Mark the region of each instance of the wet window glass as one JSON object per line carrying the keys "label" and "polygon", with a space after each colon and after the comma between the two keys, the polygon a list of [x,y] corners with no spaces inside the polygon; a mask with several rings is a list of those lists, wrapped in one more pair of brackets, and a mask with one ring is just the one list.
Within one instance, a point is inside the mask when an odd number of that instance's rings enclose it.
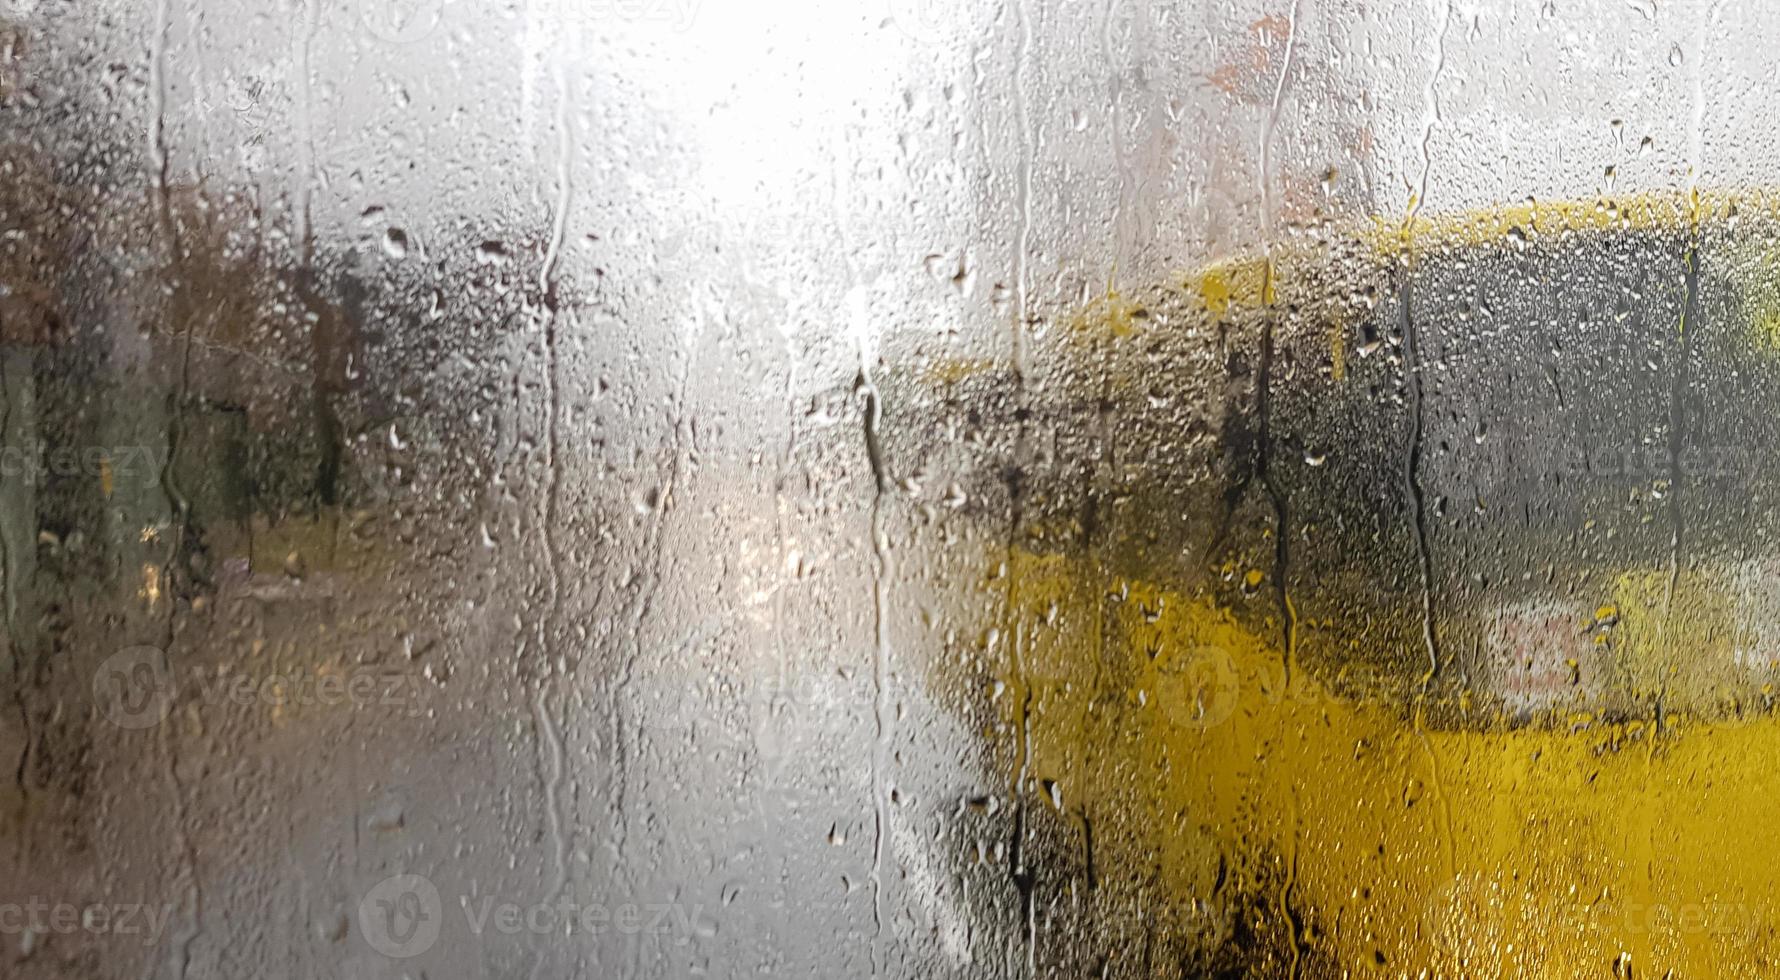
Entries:
{"label": "wet window glass", "polygon": [[713,0],[3,0],[0,13],[0,977],[1618,977],[1761,977],[1780,954],[1765,812],[1780,790],[1780,414],[1780,157],[1770,136],[1780,9],[1752,2],[1336,0],[720,3]]}

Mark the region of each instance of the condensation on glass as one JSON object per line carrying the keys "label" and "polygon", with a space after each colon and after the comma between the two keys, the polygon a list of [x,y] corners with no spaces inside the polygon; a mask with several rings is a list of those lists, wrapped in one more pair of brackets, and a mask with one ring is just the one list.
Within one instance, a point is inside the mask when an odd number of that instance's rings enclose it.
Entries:
{"label": "condensation on glass", "polygon": [[969,977],[1758,976],[1779,954],[1765,804],[1780,791],[1773,703],[1780,638],[1773,391],[1780,387],[1780,158],[1768,133],[1778,12],[1758,3],[1091,2],[735,4],[701,0],[154,0],[0,4],[0,967],[5,977]]}

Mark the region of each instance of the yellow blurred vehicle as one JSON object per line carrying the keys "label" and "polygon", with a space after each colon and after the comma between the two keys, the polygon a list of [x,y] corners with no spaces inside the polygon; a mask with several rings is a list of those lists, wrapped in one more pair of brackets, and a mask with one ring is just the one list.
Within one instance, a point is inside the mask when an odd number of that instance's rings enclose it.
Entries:
{"label": "yellow blurred vehicle", "polygon": [[[1121,874],[1165,882],[1188,976],[1760,977],[1774,972],[1780,861],[1766,849],[1765,806],[1780,795],[1780,730],[1772,711],[1780,646],[1780,560],[1772,545],[1780,422],[1764,393],[1780,389],[1777,217],[1766,195],[1731,194],[1521,207],[1409,224],[1313,228],[1262,256],[1219,264],[1141,297],[1108,296],[1085,310],[1034,405],[1025,437],[1047,464],[1007,478],[1021,512],[1005,552],[991,545],[985,591],[1006,596],[995,641],[1013,648],[993,686],[1017,791],[1079,811],[1103,878]],[[1011,383],[954,368],[931,371],[924,384],[1018,399]]]}

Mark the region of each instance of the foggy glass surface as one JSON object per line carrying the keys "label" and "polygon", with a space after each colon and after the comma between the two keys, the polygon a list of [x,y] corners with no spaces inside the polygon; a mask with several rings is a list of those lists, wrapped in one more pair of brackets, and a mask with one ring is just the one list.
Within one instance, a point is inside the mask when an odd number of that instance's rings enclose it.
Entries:
{"label": "foggy glass surface", "polygon": [[1764,803],[1780,790],[1774,385],[1780,384],[1780,158],[1767,128],[1780,9],[1750,2],[1278,2],[720,3],[709,0],[7,0],[0,4],[0,775],[0,977],[1195,977],[1760,975],[1779,956]]}

